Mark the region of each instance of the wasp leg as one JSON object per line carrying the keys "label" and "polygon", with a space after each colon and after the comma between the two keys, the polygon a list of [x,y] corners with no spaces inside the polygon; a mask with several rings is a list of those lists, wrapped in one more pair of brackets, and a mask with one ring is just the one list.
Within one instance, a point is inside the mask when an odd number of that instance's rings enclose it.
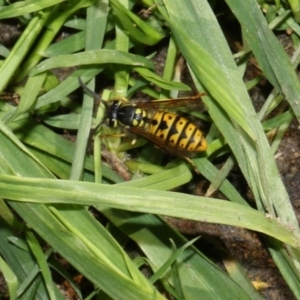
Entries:
{"label": "wasp leg", "polygon": [[118,133],[120,134],[115,133],[111,133],[113,134],[100,135],[100,138],[110,138],[114,137],[115,138],[120,137],[124,137],[128,134],[124,133]]}
{"label": "wasp leg", "polygon": [[153,14],[153,10],[160,4],[155,4],[151,5],[148,9],[143,9],[137,14],[141,17],[145,19],[147,19]]}
{"label": "wasp leg", "polygon": [[189,158],[184,156],[185,157],[181,157],[188,163],[189,163],[197,174],[201,174],[200,173],[193,161]]}
{"label": "wasp leg", "polygon": [[120,101],[124,103],[130,103],[130,101],[125,97],[117,97],[117,99],[114,99]]}
{"label": "wasp leg", "polygon": [[123,160],[119,159],[116,155],[110,152],[105,149],[102,149],[101,154],[102,156],[106,161],[112,168],[114,170],[125,180],[127,181],[131,179],[131,174],[128,169]]}

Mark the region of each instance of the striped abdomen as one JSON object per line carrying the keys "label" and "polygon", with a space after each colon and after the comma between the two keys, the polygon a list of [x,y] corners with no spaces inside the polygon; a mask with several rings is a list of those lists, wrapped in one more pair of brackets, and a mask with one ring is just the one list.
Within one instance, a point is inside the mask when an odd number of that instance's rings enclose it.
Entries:
{"label": "striped abdomen", "polygon": [[206,141],[202,133],[198,127],[193,123],[189,120],[179,115],[173,113],[167,112],[157,112],[152,119],[147,127],[148,134],[152,135],[163,143],[166,143],[169,147],[173,147],[179,149],[190,152],[198,152],[205,151],[207,147]]}

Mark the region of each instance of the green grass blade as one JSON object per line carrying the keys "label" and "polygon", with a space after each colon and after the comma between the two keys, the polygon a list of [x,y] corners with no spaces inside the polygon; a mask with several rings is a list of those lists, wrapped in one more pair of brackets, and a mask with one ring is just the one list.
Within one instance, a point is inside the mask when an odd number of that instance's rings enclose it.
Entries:
{"label": "green grass blade", "polygon": [[[198,158],[193,161],[201,172],[201,174],[211,182],[214,182],[217,177],[218,177],[219,171],[207,158]],[[246,205],[248,205],[245,199],[241,196],[230,182],[226,179],[222,182],[222,183],[219,189],[228,199],[229,200],[238,203]]]}
{"label": "green grass blade", "polygon": [[85,32],[79,32],[56,43],[52,44],[48,47],[46,51],[44,51],[43,56],[48,58],[49,57],[54,57],[58,55],[61,55],[73,53],[81,50],[84,48],[85,40]]}
{"label": "green grass blade", "polygon": [[8,6],[1,9],[0,14],[0,19],[12,18],[15,17],[24,15],[28,13],[30,13],[41,10],[50,6],[53,6],[65,1],[61,0],[41,0],[37,2],[38,1],[32,0],[28,0],[30,1],[26,1],[14,3]]}
{"label": "green grass blade", "polygon": [[47,75],[47,73],[43,73],[36,76],[30,77],[27,82],[19,104],[13,115],[5,122],[10,122],[17,118],[23,114],[27,113],[34,105],[42,87]]}
{"label": "green grass blade", "polygon": [[70,180],[79,180],[82,175],[85,157],[86,156],[87,146],[91,129],[92,122],[92,118],[94,103],[94,99],[89,96],[85,94],[82,106],[82,111],[80,119],[79,128],[75,145],[74,156],[70,176]]}
{"label": "green grass blade", "polygon": [[3,274],[4,277],[7,284],[10,296],[10,299],[13,300],[17,299],[17,292],[18,284],[18,280],[14,273],[13,272],[5,262],[1,256],[0,258],[0,269]]}
{"label": "green grass blade", "polygon": [[123,6],[120,1],[110,0],[110,4],[113,10],[113,13],[118,22],[118,26],[125,32],[134,40],[140,43],[148,45],[154,45],[158,43],[164,36],[161,32],[156,31],[155,29],[139,18]]}
{"label": "green grass blade", "polygon": [[51,274],[47,263],[43,252],[36,238],[33,233],[28,231],[26,235],[27,235],[27,239],[29,247],[31,248],[32,252],[35,256],[36,259],[38,263],[45,282],[49,296],[51,300],[55,300],[56,298],[54,290],[54,287]]}
{"label": "green grass blade", "polygon": [[105,64],[112,63],[128,65],[137,66],[141,66],[153,69],[152,63],[147,59],[140,56],[113,50],[103,50],[92,50],[81,53],[57,56],[46,60],[37,65],[33,71],[31,72],[31,76],[45,71],[51,69],[59,67],[69,67],[81,65]]}
{"label": "green grass blade", "polygon": [[270,238],[267,239],[268,242],[269,250],[276,265],[279,270],[297,299],[300,298],[299,283],[300,279],[299,278],[299,272],[291,262],[290,257],[289,259],[289,254],[280,242]]}
{"label": "green grass blade", "polygon": [[[130,278],[120,273],[116,266],[112,266],[113,261],[105,261],[91,252],[84,241],[74,233],[69,231],[66,227],[62,227],[62,223],[44,206],[40,205],[10,203],[14,209],[21,214],[28,224],[34,225],[36,232],[41,236],[46,237],[56,251],[68,258],[68,261],[72,264],[90,280],[96,285],[101,288],[111,297],[117,299],[131,299],[134,297],[141,299],[153,299],[154,290],[145,280],[143,285],[137,284]],[[75,218],[80,221],[81,215],[80,210]],[[74,213],[71,219],[67,221],[71,223],[74,221]],[[158,293],[157,299],[164,299]],[[76,253],[73,249],[77,249]],[[117,285],[119,288],[115,289]]]}
{"label": "green grass blade", "polygon": [[[238,204],[210,198],[198,197],[187,195],[183,197],[180,193],[139,189],[117,186],[113,195],[110,186],[85,182],[75,182],[59,180],[21,178],[5,175],[0,175],[1,180],[0,187],[0,196],[4,198],[27,202],[48,203],[75,203],[83,205],[99,205],[108,206],[120,209],[157,214],[164,214],[167,212],[171,216],[215,223],[221,223],[235,226],[239,226],[265,233],[278,239],[294,247],[298,248],[297,231],[291,231],[275,220],[264,216],[264,214],[246,206]],[[52,200],[47,196],[52,194]],[[31,195],[26,193],[31,190]],[[146,203],[143,199],[147,199]]]}
{"label": "green grass blade", "polygon": [[50,104],[55,103],[61,99],[63,99],[68,95],[75,90],[80,86],[79,83],[78,79],[79,77],[85,82],[91,79],[101,72],[104,69],[97,67],[93,67],[95,68],[89,68],[88,70],[82,69],[75,70],[69,77],[62,82],[56,87],[51,90],[47,93],[39,97],[35,106],[35,109],[39,109]]}
{"label": "green grass blade", "polygon": [[[112,92],[111,98],[116,99],[120,97],[126,97],[127,92],[128,88],[129,74],[129,69],[125,68],[121,66],[116,66],[116,68],[114,74],[114,88]],[[115,50],[123,52],[128,53],[130,45],[129,38],[122,28],[122,27],[117,24],[115,26]],[[129,1],[125,0],[123,0],[118,3],[120,7],[124,8],[125,12],[126,11],[128,10],[124,6],[129,7]],[[124,19],[128,21],[127,17],[126,19],[126,14],[123,13],[123,14],[125,18]],[[111,1],[109,5],[112,5]],[[129,21],[129,26],[131,25],[132,26]]]}
{"label": "green grass blade", "polygon": [[91,4],[95,0],[87,0],[83,1],[80,1],[73,4],[65,2],[60,5],[54,6],[49,17],[47,21],[47,26],[45,31],[42,36],[38,41],[36,46],[31,52],[29,57],[23,65],[21,71],[18,75],[17,80],[19,82],[23,80],[29,73],[38,63],[42,58],[43,52],[47,49],[49,45],[53,40],[67,19],[73,14],[80,9],[85,7]]}
{"label": "green grass blade", "polygon": [[172,168],[168,170],[160,171],[159,174],[152,175],[145,177],[121,183],[118,184],[124,186],[137,187],[135,188],[147,186],[147,188],[151,188],[158,190],[170,190],[177,187],[189,182],[192,178],[192,174],[188,167],[184,164],[180,164],[178,167]]}
{"label": "green grass blade", "polygon": [[[151,262],[151,265],[154,266],[154,271],[160,268],[170,257],[173,253],[173,249],[170,242],[170,238],[175,242],[173,243],[179,247],[183,245],[187,242],[179,233],[175,231],[163,221],[159,217],[147,214],[134,214],[129,212],[99,207],[100,210],[123,232],[136,242]],[[242,299],[249,299],[245,293],[221,270],[193,247],[188,247],[183,254],[178,257],[177,262],[179,269],[180,279],[184,294],[187,299],[198,299],[200,292],[203,299],[212,300],[218,299],[223,300],[228,299],[232,299],[232,295]],[[169,272],[166,277],[173,285],[174,283]]]}
{"label": "green grass blade", "polygon": [[260,294],[258,290],[256,290],[251,282],[248,278],[245,270],[238,262],[229,257],[230,258],[226,258],[224,263],[227,271],[232,279],[236,281],[239,285],[240,286],[242,286],[252,300],[262,300],[263,298],[261,294]]}
{"label": "green grass blade", "polygon": [[6,86],[13,75],[18,73],[17,71],[19,67],[28,53],[32,45],[36,39],[42,29],[50,14],[48,10],[47,12],[41,13],[37,15],[32,19],[19,39],[4,62],[0,69],[0,76],[2,79],[0,83],[0,91],[3,91]]}
{"label": "green grass blade", "polygon": [[134,70],[136,71],[142,76],[149,81],[164,89],[169,90],[175,90],[173,89],[185,91],[190,90],[190,87],[183,83],[179,82],[172,81],[166,80],[156,74],[148,69],[139,67],[135,67]]}
{"label": "green grass blade", "polygon": [[[1,226],[0,237],[0,248],[1,254],[14,273],[17,277],[20,284],[17,291],[19,297],[21,294],[24,298],[33,299],[34,297],[38,297],[43,298],[48,296],[44,284],[41,280],[41,275],[36,272],[34,277],[31,277],[32,270],[36,267],[36,263],[34,259],[32,254],[29,249],[27,244],[22,240],[22,242],[16,242],[15,235],[16,237],[16,232],[14,228],[10,227],[0,219]],[[26,290],[21,290],[25,283],[26,287]],[[26,282],[29,278],[30,285],[26,284]],[[57,293],[57,299],[62,299],[59,297],[59,293]],[[55,292],[58,292],[57,288]]]}
{"label": "green grass blade", "polygon": [[[50,176],[51,178],[51,173],[45,168],[41,166],[41,165],[36,158],[32,156],[32,154],[28,150],[13,133],[12,131],[1,122],[0,123],[1,148],[1,160],[3,160],[3,164],[6,165],[4,157],[8,157],[7,164],[9,161],[11,173],[20,165],[20,160],[25,168],[30,166],[30,167],[35,170],[40,177],[46,177]],[[12,149],[14,145],[19,148],[21,152],[20,157],[16,157]],[[32,159],[35,162],[28,162]]]}
{"label": "green grass blade", "polygon": [[265,75],[272,84],[278,90],[282,91],[299,121],[300,119],[300,104],[294,99],[298,99],[300,94],[300,84],[299,80],[287,54],[274,35],[269,28],[267,23],[260,9],[255,0],[248,0],[240,2],[233,0],[228,0],[226,1],[240,22],[242,26],[245,37],[257,60]]}
{"label": "green grass blade", "polygon": [[[188,242],[178,249],[177,248],[174,252],[164,264],[157,270],[155,274],[151,276],[150,281],[153,283],[157,281],[160,278],[166,273],[173,263],[175,263],[179,256],[183,254],[184,250],[193,244],[198,238],[195,238]],[[176,246],[175,244],[174,246]]]}
{"label": "green grass blade", "polygon": [[[70,163],[72,162],[74,155],[74,143],[65,139],[51,130],[44,126],[31,121],[25,121],[21,122],[15,122],[9,125],[17,132],[18,137],[25,143],[43,152],[55,157],[59,160],[63,160]],[[113,182],[122,182],[123,180],[115,173],[109,168],[105,165],[103,165],[103,176]],[[93,171],[94,169],[93,161],[91,157],[85,157],[85,168],[88,170]],[[27,161],[24,161],[24,165],[26,166]],[[25,131],[21,130],[27,126]],[[28,127],[32,129],[28,132]],[[21,143],[20,147],[24,147]],[[25,147],[24,151],[28,151]],[[51,162],[49,162],[51,166]]]}

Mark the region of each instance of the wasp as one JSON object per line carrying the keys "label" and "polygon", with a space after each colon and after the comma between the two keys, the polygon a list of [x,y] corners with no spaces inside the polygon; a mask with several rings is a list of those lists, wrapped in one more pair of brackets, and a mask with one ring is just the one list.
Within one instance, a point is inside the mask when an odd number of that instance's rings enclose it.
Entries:
{"label": "wasp", "polygon": [[178,156],[190,155],[192,153],[206,151],[207,145],[204,135],[195,123],[183,116],[167,110],[167,108],[174,109],[174,106],[182,105],[183,102],[189,103],[192,101],[200,101],[198,96],[194,98],[181,98],[162,101],[153,101],[146,103],[139,102],[135,104],[131,104],[122,100],[115,100],[107,107],[108,111],[107,113],[108,123],[109,127],[125,126],[132,132],[154,143],[155,145],[169,153]]}
{"label": "wasp", "polygon": [[[178,99],[157,100],[146,102],[131,103],[127,99],[123,98],[116,100],[109,101],[108,103],[103,102],[106,108],[106,117],[108,126],[113,127],[123,126],[133,133],[151,142],[166,153],[182,158],[186,160],[196,168],[189,158],[196,153],[205,151],[207,148],[207,143],[203,133],[199,128],[196,123],[190,120],[178,112],[178,111],[187,107],[190,109],[194,107],[203,110],[203,105],[201,101],[201,96],[205,95],[204,93],[192,97],[176,98]],[[94,93],[81,83],[82,87],[95,95]]]}

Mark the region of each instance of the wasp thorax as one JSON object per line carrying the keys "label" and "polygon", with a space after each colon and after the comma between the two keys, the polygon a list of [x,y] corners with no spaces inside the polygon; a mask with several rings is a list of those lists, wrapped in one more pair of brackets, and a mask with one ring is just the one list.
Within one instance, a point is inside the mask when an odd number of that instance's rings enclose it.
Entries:
{"label": "wasp thorax", "polygon": [[144,120],[145,115],[146,117],[146,112],[143,110],[135,106],[129,105],[124,105],[126,106],[119,107],[119,109],[117,113],[117,119],[120,124],[124,126],[133,127],[138,127],[143,126]]}

